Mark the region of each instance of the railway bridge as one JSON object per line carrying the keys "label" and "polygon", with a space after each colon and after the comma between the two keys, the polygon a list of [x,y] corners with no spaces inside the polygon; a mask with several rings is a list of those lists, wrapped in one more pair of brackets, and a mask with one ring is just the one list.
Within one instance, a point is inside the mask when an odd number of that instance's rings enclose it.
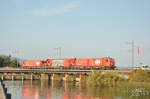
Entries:
{"label": "railway bridge", "polygon": [[[48,80],[53,80],[53,81],[57,80],[72,81],[76,81],[83,82],[87,81],[88,76],[93,72],[93,70],[75,69],[36,69],[38,68],[32,69],[15,68],[5,69],[7,68],[0,68],[0,79],[3,80],[33,80],[38,79],[45,80],[43,79]],[[123,77],[128,78],[128,76],[131,72],[133,70],[103,70],[106,72],[115,72],[119,73],[119,75]]]}

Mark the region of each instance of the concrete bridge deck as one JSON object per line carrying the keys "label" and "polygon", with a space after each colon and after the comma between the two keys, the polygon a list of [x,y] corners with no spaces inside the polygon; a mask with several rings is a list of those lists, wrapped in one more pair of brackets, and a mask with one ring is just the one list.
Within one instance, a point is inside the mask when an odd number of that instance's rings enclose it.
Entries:
{"label": "concrete bridge deck", "polygon": [[0,69],[0,73],[50,73],[48,74],[53,73],[60,73],[58,74],[67,73],[89,73],[93,71],[91,70],[78,70],[64,69]]}
{"label": "concrete bridge deck", "polygon": [[[81,80],[75,80],[77,81],[82,81],[82,79],[87,79],[90,74],[94,71],[96,70],[91,70],[75,69],[37,69],[39,68],[31,69],[15,68],[6,69],[4,68],[0,68],[0,79],[5,80],[5,79],[8,80],[29,80],[40,79],[57,80],[61,80],[63,79],[67,81],[71,79],[73,79],[70,81],[74,81],[75,79],[79,79]],[[120,76],[126,78],[127,80],[130,74],[133,70],[102,70],[105,72],[114,72],[119,74]]]}
{"label": "concrete bridge deck", "polygon": [[[31,72],[36,73],[60,73],[58,74],[65,73],[90,73],[94,70],[89,70],[85,69],[87,70],[81,69],[30,69],[16,68],[7,69],[3,68],[0,68],[0,73],[33,73]],[[123,73],[129,73],[133,70],[103,70],[106,71],[114,72]]]}

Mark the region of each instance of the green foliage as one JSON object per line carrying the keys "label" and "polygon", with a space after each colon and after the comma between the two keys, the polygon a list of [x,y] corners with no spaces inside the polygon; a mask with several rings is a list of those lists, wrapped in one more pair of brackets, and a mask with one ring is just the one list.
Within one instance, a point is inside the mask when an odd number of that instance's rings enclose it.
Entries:
{"label": "green foliage", "polygon": [[15,60],[12,60],[9,66],[14,67],[18,66],[17,65],[17,59],[13,59]]}
{"label": "green foliage", "polygon": [[4,59],[1,55],[0,57],[0,66],[3,67],[4,65]]}
{"label": "green foliage", "polygon": [[91,86],[103,86],[101,87],[106,86],[116,86],[118,82],[119,83],[121,80],[120,76],[116,73],[110,72],[98,71],[94,71],[93,74],[90,75],[88,81],[88,85]]}
{"label": "green foliage", "polygon": [[6,57],[4,57],[3,66],[9,66],[9,65],[11,62],[10,58],[12,57],[10,56]]}
{"label": "green foliage", "polygon": [[150,82],[150,74],[147,70],[143,70],[139,69],[140,70],[137,70],[131,73],[130,78],[129,76],[130,81],[137,82]]}
{"label": "green foliage", "polygon": [[[6,66],[13,67],[17,67],[17,59],[11,60],[11,56],[10,55],[8,56],[0,56],[0,67],[5,67]],[[19,62],[18,65],[19,66],[20,66]]]}

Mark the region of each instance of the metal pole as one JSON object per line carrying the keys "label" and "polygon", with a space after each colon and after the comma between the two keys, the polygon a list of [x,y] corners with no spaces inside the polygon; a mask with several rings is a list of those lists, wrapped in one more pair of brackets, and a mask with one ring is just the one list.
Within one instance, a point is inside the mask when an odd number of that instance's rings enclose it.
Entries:
{"label": "metal pole", "polygon": [[134,41],[132,39],[131,46],[132,51],[131,58],[131,64],[133,70],[134,68]]}
{"label": "metal pole", "polygon": [[17,57],[16,56],[17,60],[17,69],[18,67],[18,63],[19,65],[18,61],[19,55],[19,50],[16,51]]}
{"label": "metal pole", "polygon": [[18,67],[18,58],[16,58],[17,64],[17,69]]}
{"label": "metal pole", "polygon": [[59,59],[61,59],[61,47],[59,47]]}
{"label": "metal pole", "polygon": [[59,48],[54,48],[57,52],[57,58],[60,59],[61,59],[61,47],[57,47]]}
{"label": "metal pole", "polygon": [[19,49],[18,49],[13,52],[12,53],[16,54],[16,58],[17,66],[18,68],[19,62],[18,57],[19,59]]}

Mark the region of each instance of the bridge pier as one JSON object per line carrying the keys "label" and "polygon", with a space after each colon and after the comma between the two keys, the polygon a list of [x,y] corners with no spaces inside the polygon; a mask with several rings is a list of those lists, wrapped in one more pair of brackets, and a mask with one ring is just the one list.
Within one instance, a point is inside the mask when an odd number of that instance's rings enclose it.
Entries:
{"label": "bridge pier", "polygon": [[33,80],[33,74],[30,75],[30,80]]}
{"label": "bridge pier", "polygon": [[61,75],[59,74],[52,74],[51,79],[52,80],[54,81],[55,80],[61,81],[62,79]]}
{"label": "bridge pier", "polygon": [[83,82],[87,82],[88,78],[88,76],[84,74],[80,74],[78,79],[77,77],[76,80],[76,81]]}
{"label": "bridge pier", "polygon": [[22,74],[21,79],[23,84],[24,78],[24,76]]}
{"label": "bridge pier", "polygon": [[21,79],[22,81],[26,78],[24,78],[24,73],[21,73]]}
{"label": "bridge pier", "polygon": [[24,78],[25,80],[24,73],[21,73],[21,79],[23,82]]}
{"label": "bridge pier", "polygon": [[70,74],[65,74],[65,77],[63,77],[63,80],[67,82],[70,81],[75,81],[75,79],[74,75]]}
{"label": "bridge pier", "polygon": [[42,73],[41,76],[41,80],[49,80],[49,75],[48,74]]}
{"label": "bridge pier", "polygon": [[2,74],[1,79],[4,80],[4,76]]}
{"label": "bridge pier", "polygon": [[16,79],[15,78],[13,74],[12,76],[12,80]]}
{"label": "bridge pier", "polygon": [[65,82],[63,83],[64,91],[70,91],[71,88],[72,90],[75,84],[75,82]]}

